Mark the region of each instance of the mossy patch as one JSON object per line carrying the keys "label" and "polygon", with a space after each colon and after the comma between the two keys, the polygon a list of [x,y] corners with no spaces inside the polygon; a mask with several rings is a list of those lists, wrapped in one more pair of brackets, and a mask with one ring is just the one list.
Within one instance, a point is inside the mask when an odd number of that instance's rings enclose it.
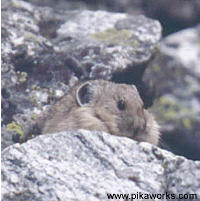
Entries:
{"label": "mossy patch", "polygon": [[155,64],[152,66],[152,70],[157,73],[157,72],[161,72],[161,67],[157,64]]}
{"label": "mossy patch", "polygon": [[17,133],[18,134],[22,137],[24,136],[24,131],[22,130],[22,126],[13,121],[13,122],[7,125],[7,130],[13,132]]}
{"label": "mossy patch", "polygon": [[20,83],[23,83],[27,81],[28,75],[26,72],[22,72],[18,71],[17,72],[18,79]]}
{"label": "mossy patch", "polygon": [[109,42],[115,44],[130,46],[133,46],[135,48],[139,47],[139,42],[131,37],[133,36],[131,31],[126,29],[119,30],[113,28],[109,29],[108,29],[102,32],[98,32],[90,35],[97,40],[105,42]]}
{"label": "mossy patch", "polygon": [[15,0],[13,3],[12,1],[12,6],[15,8],[20,8],[20,3],[17,3]]}
{"label": "mossy patch", "polygon": [[34,113],[31,115],[31,119],[34,120],[36,120],[38,117],[38,115]]}
{"label": "mossy patch", "polygon": [[40,91],[41,90],[40,86],[39,86],[35,84],[31,86],[32,90]]}
{"label": "mossy patch", "polygon": [[195,116],[195,110],[194,112],[191,108],[184,106],[172,98],[164,96],[162,96],[157,102],[152,109],[152,111],[156,114],[157,118],[160,122],[161,123],[172,122],[174,123],[181,120],[181,122],[184,128],[186,128],[190,129],[191,127],[191,118]]}
{"label": "mossy patch", "polygon": [[183,126],[186,128],[190,129],[192,127],[192,123],[190,119],[188,118],[186,118],[182,120]]}
{"label": "mossy patch", "polygon": [[154,50],[154,54],[158,52],[160,49],[160,43],[157,43],[155,46]]}

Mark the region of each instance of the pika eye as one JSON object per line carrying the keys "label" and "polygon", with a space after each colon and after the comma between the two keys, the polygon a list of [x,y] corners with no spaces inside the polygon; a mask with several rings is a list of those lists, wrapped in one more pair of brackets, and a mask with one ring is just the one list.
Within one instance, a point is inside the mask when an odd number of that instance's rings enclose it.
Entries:
{"label": "pika eye", "polygon": [[126,108],[126,104],[124,100],[120,100],[118,103],[118,106],[119,110],[125,110]]}

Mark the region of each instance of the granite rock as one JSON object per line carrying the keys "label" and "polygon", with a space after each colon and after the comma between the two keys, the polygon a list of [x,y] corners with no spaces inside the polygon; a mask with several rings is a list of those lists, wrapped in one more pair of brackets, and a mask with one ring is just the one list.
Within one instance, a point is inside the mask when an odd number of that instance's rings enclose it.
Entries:
{"label": "granite rock", "polygon": [[42,0],[44,1],[36,0],[30,0],[28,1],[37,5],[54,7],[52,8],[59,10],[65,9],[66,10],[71,10],[77,8],[81,10],[85,9],[100,10],[104,10],[112,12],[119,12],[128,13],[132,15],[139,15],[141,14],[160,21],[163,27],[163,34],[167,35],[178,31],[195,25],[199,23],[200,13],[200,1],[198,0],[187,1],[179,0],[146,0],[114,0],[116,1],[104,0],[105,1],[99,0],[94,1],[88,0],[56,0],[58,1],[50,0]]}
{"label": "granite rock", "polygon": [[195,27],[178,32],[167,37],[161,42],[160,53],[156,59],[152,63],[150,68],[147,68],[144,78],[148,85],[156,87],[158,100],[155,103],[153,109],[161,126],[164,140],[172,151],[173,150],[176,154],[183,155],[192,159],[200,160],[200,84],[200,26]]}
{"label": "granite rock", "polygon": [[[199,198],[200,194],[200,162],[191,161],[184,158],[176,156],[169,152],[160,149],[147,143],[139,143],[127,138],[113,136],[109,134],[95,131],[78,130],[74,131],[64,132],[56,134],[42,135],[23,144],[16,144],[6,148],[2,153],[2,200],[7,201],[13,200],[18,201],[29,200],[33,201],[40,200],[45,200],[53,201],[58,200],[63,201],[80,200],[108,200],[107,193],[122,193],[137,194],[137,192],[146,193],[150,194],[155,193],[164,194],[163,200],[167,200],[166,191],[169,195],[174,194],[178,197],[178,193],[185,194],[196,194]],[[193,200],[197,201],[199,199],[195,196]]]}

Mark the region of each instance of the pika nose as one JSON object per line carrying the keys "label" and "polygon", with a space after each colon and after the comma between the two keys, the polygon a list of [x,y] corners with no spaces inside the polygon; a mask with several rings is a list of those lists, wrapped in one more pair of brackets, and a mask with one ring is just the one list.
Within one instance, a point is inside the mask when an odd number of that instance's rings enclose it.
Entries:
{"label": "pika nose", "polygon": [[144,133],[146,129],[147,123],[146,125],[146,121],[144,121],[144,124],[140,127],[138,127],[134,128],[133,136],[137,136]]}

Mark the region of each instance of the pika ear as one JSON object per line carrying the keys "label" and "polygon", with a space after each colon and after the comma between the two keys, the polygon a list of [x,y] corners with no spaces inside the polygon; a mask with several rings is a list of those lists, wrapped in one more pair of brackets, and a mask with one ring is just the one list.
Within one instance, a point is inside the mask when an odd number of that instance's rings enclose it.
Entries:
{"label": "pika ear", "polygon": [[87,83],[84,83],[77,89],[76,94],[76,99],[78,103],[80,106],[84,106],[88,104],[92,101],[92,84],[89,82],[85,82]]}

